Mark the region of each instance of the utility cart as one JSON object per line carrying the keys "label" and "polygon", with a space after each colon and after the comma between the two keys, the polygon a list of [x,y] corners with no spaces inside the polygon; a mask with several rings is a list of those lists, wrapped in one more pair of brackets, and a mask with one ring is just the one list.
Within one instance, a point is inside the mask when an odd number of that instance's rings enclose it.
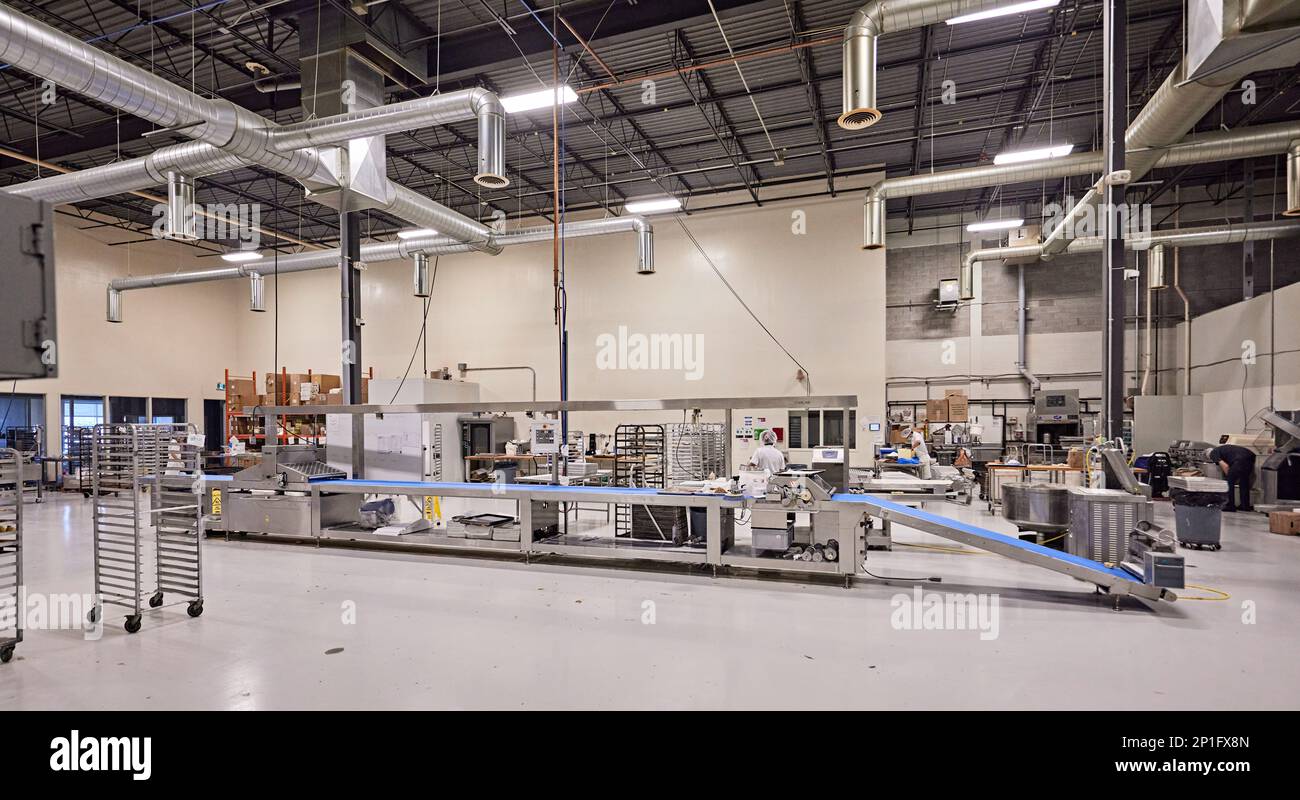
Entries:
{"label": "utility cart", "polygon": [[15,478],[11,488],[0,489],[0,663],[7,663],[12,659],[16,645],[23,640],[23,611],[20,594],[23,582],[22,519],[23,454],[11,448],[0,449],[0,473],[13,474]]}
{"label": "utility cart", "polygon": [[[95,426],[92,454],[94,479],[93,500],[95,590],[98,602],[87,617],[91,625],[99,623],[104,603],[126,608],[124,627],[129,634],[140,631],[144,606],[156,609],[184,603],[191,618],[203,613],[201,546],[203,537],[202,502],[197,488],[202,486],[201,457],[203,442],[191,424],[107,424]],[[149,539],[153,539],[153,590],[145,590]],[[167,604],[168,595],[180,598]]]}

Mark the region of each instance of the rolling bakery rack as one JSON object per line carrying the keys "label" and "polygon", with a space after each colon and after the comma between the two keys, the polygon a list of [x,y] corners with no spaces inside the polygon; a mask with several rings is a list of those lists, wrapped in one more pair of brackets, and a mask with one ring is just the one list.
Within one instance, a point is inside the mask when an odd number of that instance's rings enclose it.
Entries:
{"label": "rolling bakery rack", "polygon": [[15,449],[0,449],[0,473],[13,473],[16,480],[12,489],[0,490],[0,663],[7,663],[12,659],[16,645],[22,641],[24,612],[21,595],[23,581],[22,550],[22,489],[23,455]]}
{"label": "rolling bakery rack", "polygon": [[[141,630],[144,605],[154,609],[185,603],[190,617],[198,617],[203,611],[201,546],[204,533],[201,500],[194,487],[202,480],[201,463],[202,440],[192,424],[103,424],[95,426],[93,437],[93,534],[96,605],[86,619],[96,625],[102,616],[102,604],[113,604],[128,609],[124,627],[129,634]],[[148,531],[152,531],[154,590],[145,592]],[[182,599],[164,604],[168,594]],[[141,500],[148,492],[148,508]]]}

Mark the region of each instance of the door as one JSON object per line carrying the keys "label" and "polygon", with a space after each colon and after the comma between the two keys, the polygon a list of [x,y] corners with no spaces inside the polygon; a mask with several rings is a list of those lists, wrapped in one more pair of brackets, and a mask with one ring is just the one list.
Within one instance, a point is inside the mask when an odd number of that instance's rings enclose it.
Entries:
{"label": "door", "polygon": [[203,411],[205,438],[205,449],[212,452],[220,452],[224,444],[225,412],[225,400],[204,399]]}

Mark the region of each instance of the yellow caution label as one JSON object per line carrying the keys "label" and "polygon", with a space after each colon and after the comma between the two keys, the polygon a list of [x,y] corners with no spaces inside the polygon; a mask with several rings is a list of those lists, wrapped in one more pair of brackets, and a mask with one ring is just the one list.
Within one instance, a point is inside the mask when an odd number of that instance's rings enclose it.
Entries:
{"label": "yellow caution label", "polygon": [[212,515],[219,515],[223,512],[221,511],[222,501],[221,490],[213,488],[211,501],[212,511]]}
{"label": "yellow caution label", "polygon": [[431,496],[425,496],[423,506],[424,518],[428,521],[432,521],[434,518],[434,504],[435,498]]}

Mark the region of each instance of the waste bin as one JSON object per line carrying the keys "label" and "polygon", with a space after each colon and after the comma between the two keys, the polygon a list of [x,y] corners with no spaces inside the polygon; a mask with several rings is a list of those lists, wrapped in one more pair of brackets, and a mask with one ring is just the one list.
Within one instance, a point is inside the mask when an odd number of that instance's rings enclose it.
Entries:
{"label": "waste bin", "polygon": [[1174,508],[1176,534],[1180,544],[1186,547],[1220,549],[1222,509],[1227,499],[1227,492],[1194,491],[1171,487],[1170,493]]}

